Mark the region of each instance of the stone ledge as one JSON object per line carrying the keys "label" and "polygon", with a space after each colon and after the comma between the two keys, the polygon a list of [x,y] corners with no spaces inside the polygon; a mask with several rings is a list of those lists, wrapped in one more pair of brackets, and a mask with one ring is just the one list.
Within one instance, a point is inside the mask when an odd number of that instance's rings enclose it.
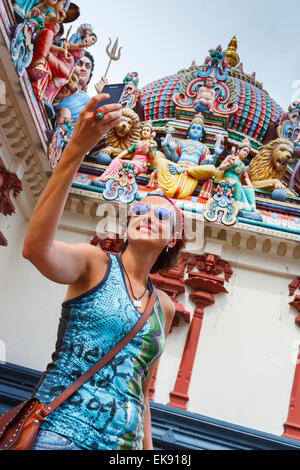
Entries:
{"label": "stone ledge", "polygon": [[[150,402],[153,441],[155,450],[273,450],[300,450],[300,442],[228,423],[154,402]],[[17,365],[8,364],[0,365],[0,413],[3,413],[28,398],[41,377],[41,372],[21,367]]]}

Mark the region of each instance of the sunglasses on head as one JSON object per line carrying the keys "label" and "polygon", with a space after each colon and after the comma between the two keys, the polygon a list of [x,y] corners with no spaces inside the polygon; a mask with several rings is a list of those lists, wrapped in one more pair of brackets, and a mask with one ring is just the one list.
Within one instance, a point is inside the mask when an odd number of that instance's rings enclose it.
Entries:
{"label": "sunglasses on head", "polygon": [[[150,206],[146,204],[139,203],[135,203],[137,204],[133,204],[130,208],[130,211],[131,215],[136,217],[145,215],[146,214],[151,210],[151,206]],[[163,207],[155,206],[154,210],[153,211],[155,217],[160,221],[166,221],[171,219],[172,215],[172,211],[168,210],[168,209]]]}

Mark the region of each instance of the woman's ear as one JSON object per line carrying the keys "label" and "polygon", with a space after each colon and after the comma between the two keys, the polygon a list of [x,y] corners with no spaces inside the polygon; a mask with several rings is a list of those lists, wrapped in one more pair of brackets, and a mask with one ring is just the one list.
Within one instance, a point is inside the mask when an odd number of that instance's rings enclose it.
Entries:
{"label": "woman's ear", "polygon": [[174,248],[177,243],[177,239],[175,238],[173,238],[168,244],[169,249],[170,249]]}

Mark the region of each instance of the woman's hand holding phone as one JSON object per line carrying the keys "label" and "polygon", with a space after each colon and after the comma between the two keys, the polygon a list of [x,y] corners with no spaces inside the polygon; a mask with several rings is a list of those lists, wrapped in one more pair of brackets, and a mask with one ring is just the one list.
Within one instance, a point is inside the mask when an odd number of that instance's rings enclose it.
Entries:
{"label": "woman's hand holding phone", "polygon": [[[105,105],[101,108],[101,101],[107,100],[110,96],[107,94],[100,94],[93,97],[81,111],[72,136],[65,150],[70,149],[71,147],[75,149],[78,156],[84,157],[91,149],[95,147],[103,136],[111,129],[119,125],[122,121],[122,105],[118,103]],[[103,118],[100,120],[96,119],[94,112],[96,107],[100,107]]]}

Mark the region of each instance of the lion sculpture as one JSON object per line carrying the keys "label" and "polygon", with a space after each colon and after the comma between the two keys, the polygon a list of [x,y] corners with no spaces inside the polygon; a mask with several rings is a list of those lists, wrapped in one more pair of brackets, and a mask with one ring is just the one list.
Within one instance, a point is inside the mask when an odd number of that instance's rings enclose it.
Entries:
{"label": "lion sculpture", "polygon": [[281,139],[279,138],[262,147],[256,157],[251,161],[249,170],[250,174],[250,178],[254,188],[260,189],[268,191],[272,191],[275,189],[284,189],[289,197],[295,197],[295,194],[286,187],[282,182],[284,176],[287,169],[288,163],[292,160],[294,149],[293,143],[287,139]]}
{"label": "lion sculpture", "polygon": [[120,153],[129,148],[134,144],[141,139],[141,124],[138,115],[132,110],[127,108],[123,108],[122,111],[123,117],[123,121],[116,127],[112,129],[107,133],[106,142],[108,146],[101,151],[101,153],[105,153],[113,158],[119,155]]}

